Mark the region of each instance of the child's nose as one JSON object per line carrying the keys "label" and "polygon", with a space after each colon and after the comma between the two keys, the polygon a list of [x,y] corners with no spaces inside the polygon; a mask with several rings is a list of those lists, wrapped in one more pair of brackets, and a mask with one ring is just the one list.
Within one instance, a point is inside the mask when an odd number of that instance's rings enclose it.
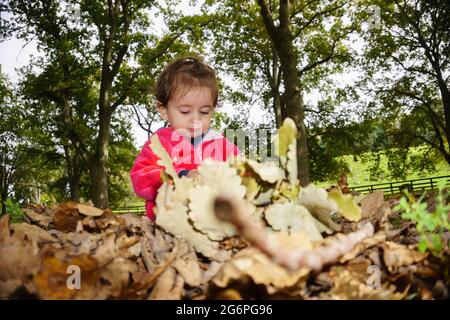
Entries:
{"label": "child's nose", "polygon": [[201,129],[202,123],[202,122],[198,120],[194,120],[193,123],[194,130],[195,129]]}
{"label": "child's nose", "polygon": [[201,122],[201,117],[199,113],[195,112],[193,118],[193,122]]}

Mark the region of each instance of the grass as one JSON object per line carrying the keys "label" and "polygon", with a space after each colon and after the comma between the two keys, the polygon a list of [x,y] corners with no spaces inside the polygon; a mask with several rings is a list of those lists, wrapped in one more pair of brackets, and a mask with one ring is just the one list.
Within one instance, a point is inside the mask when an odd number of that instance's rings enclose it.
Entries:
{"label": "grass", "polygon": [[[350,186],[357,186],[366,185],[404,180],[410,180],[427,177],[433,177],[450,175],[450,167],[446,161],[442,158],[436,165],[436,170],[433,172],[419,173],[421,172],[413,172],[408,174],[405,179],[399,179],[397,180],[390,178],[387,166],[388,161],[386,155],[381,155],[380,164],[381,171],[386,173],[378,177],[371,177],[370,170],[369,170],[371,163],[369,162],[364,162],[359,158],[355,159],[352,155],[348,155],[343,157],[344,161],[349,165],[350,172],[347,176],[347,181]],[[316,184],[323,187],[328,187],[331,185],[336,184],[336,181],[329,181],[318,183]],[[419,152],[418,149],[412,152]]]}

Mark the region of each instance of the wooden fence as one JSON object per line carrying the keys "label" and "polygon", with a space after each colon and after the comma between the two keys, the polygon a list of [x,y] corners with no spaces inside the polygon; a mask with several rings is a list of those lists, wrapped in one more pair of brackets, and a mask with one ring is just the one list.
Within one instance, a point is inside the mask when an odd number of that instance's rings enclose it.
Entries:
{"label": "wooden fence", "polygon": [[[404,188],[411,192],[422,192],[426,190],[431,190],[436,189],[438,182],[442,180],[446,180],[446,186],[450,187],[450,175],[446,176],[432,177],[392,182],[376,184],[357,186],[350,187],[349,186],[350,190],[356,191],[362,194],[370,193],[381,190],[386,194],[397,194],[401,193]],[[145,206],[129,206],[125,207],[120,207],[113,209],[113,213],[120,214],[131,213],[144,214],[146,210],[145,211]]]}
{"label": "wooden fence", "polygon": [[113,209],[113,213],[118,214],[134,213],[141,214],[145,213],[146,209],[145,210],[145,206],[127,206],[125,207],[118,207]]}
{"label": "wooden fence", "polygon": [[350,190],[356,191],[362,194],[370,193],[381,190],[386,194],[396,194],[401,193],[403,189],[407,189],[410,192],[422,192],[428,190],[433,190],[437,188],[437,183],[440,181],[445,180],[445,185],[450,188],[450,175],[445,176],[433,177],[392,182],[375,184],[350,187],[349,186]]}

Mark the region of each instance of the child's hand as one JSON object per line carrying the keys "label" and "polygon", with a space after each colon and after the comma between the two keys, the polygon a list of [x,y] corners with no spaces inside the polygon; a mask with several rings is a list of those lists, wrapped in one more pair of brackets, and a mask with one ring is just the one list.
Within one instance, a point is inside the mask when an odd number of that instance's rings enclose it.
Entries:
{"label": "child's hand", "polygon": [[195,170],[190,170],[187,175],[188,178],[195,179],[200,177],[200,175],[198,171],[199,170],[197,170],[193,169]]}

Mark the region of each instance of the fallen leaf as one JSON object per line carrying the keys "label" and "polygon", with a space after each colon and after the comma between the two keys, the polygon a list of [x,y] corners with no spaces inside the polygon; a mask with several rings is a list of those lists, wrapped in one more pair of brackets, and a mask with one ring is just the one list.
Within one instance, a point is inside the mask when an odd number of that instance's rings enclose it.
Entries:
{"label": "fallen leaf", "polygon": [[181,299],[181,296],[184,283],[183,278],[177,274],[173,268],[169,267],[164,272],[159,278],[150,295],[148,299],[159,300],[177,300]]}
{"label": "fallen leaf", "polygon": [[171,157],[169,155],[166,150],[161,143],[157,134],[154,134],[151,139],[151,144],[150,142],[149,146],[153,152],[159,159],[156,163],[164,168],[166,173],[168,174],[176,181],[179,179],[177,174],[173,166]]}
{"label": "fallen leaf", "polygon": [[386,234],[383,232],[379,232],[377,233],[371,237],[365,239],[361,242],[356,245],[351,251],[343,255],[340,259],[340,263],[344,263],[353,259],[361,253],[365,251],[369,248],[384,242],[386,239]]}
{"label": "fallen leaf", "polygon": [[288,271],[272,261],[265,255],[255,248],[248,248],[239,252],[230,260],[226,262],[212,280],[212,283],[219,288],[231,288],[238,285],[239,282],[246,282],[248,277],[257,285],[264,285],[270,295],[280,291],[291,289],[303,286],[306,282],[307,275],[309,274],[310,270],[306,268],[301,268],[300,270],[293,272]]}
{"label": "fallen leaf", "polygon": [[330,199],[329,199],[327,191],[325,189],[316,187],[314,184],[310,184],[307,186],[301,188],[298,198],[298,202],[309,210],[311,214],[333,231],[340,231],[341,227],[332,220],[331,215],[332,213],[337,212],[339,208],[336,202]]}
{"label": "fallen leaf", "polygon": [[5,281],[16,279],[22,279],[37,272],[40,260],[39,255],[39,250],[36,242],[31,238],[25,239],[23,233],[15,233],[10,236],[9,223],[8,225],[9,216],[5,215],[0,220],[0,280]]}
{"label": "fallen leaf", "polygon": [[329,274],[334,284],[330,291],[322,293],[320,296],[321,299],[346,300],[400,300],[404,298],[407,292],[396,292],[396,287],[388,282],[380,283],[380,288],[374,288],[369,285],[368,280],[370,274],[365,271],[361,272],[351,271],[345,267],[339,266],[337,267],[332,267]]}
{"label": "fallen leaf", "polygon": [[185,283],[192,287],[199,286],[202,280],[202,272],[198,263],[197,257],[194,252],[190,252],[183,257],[175,260],[173,266],[176,270],[183,278]]}
{"label": "fallen leaf", "polygon": [[210,240],[206,235],[196,231],[188,220],[187,208],[181,204],[175,202],[171,211],[158,212],[156,219],[156,223],[162,227],[163,229],[177,237],[184,239],[194,247],[196,251],[207,257],[214,257],[218,252],[218,243]]}
{"label": "fallen leaf", "polygon": [[97,217],[102,215],[104,211],[104,210],[87,205],[83,204],[77,204],[78,211],[82,214],[86,216],[92,216]]}
{"label": "fallen leaf", "polygon": [[11,229],[15,232],[21,233],[28,237],[28,238],[33,240],[37,242],[38,244],[48,242],[53,242],[58,241],[53,237],[52,237],[50,233],[49,233],[45,230],[38,227],[38,226],[27,224],[29,223],[15,223],[10,226]]}
{"label": "fallen leaf", "polygon": [[294,138],[294,141],[289,145],[287,155],[286,169],[288,173],[289,183],[293,186],[298,184],[297,171],[298,171],[297,154],[297,142]]}
{"label": "fallen leaf", "polygon": [[31,209],[27,208],[22,208],[22,210],[32,222],[43,228],[48,228],[50,223],[52,222],[52,217],[50,216],[38,213]]}
{"label": "fallen leaf", "polygon": [[361,205],[362,217],[365,218],[370,217],[375,214],[380,207],[384,204],[384,192],[382,191],[376,191],[376,192],[369,194],[362,199],[360,203]]}
{"label": "fallen leaf", "polygon": [[402,266],[406,266],[412,264],[422,261],[428,256],[428,253],[421,253],[415,250],[411,249],[406,246],[389,241],[386,241],[383,245],[384,254],[383,255],[384,261],[389,271],[392,272],[397,268]]}
{"label": "fallen leaf", "polygon": [[275,163],[271,162],[259,163],[255,161],[249,159],[246,163],[248,164],[253,171],[257,174],[260,179],[271,184],[276,183],[276,182],[284,179],[284,173],[282,169]]}
{"label": "fallen leaf", "polygon": [[265,217],[267,221],[272,227],[275,230],[284,232],[288,234],[293,234],[303,232],[312,240],[321,240],[322,237],[315,224],[314,219],[306,208],[300,205],[290,202],[283,203],[276,203],[267,207],[265,211]]}
{"label": "fallen leaf", "polygon": [[190,196],[189,207],[190,209],[189,216],[198,230],[206,234],[212,240],[218,241],[224,239],[224,238],[233,236],[237,234],[237,230],[232,224],[221,221],[215,216],[213,204],[215,199],[219,193],[215,190],[206,185],[201,185],[190,190]]}
{"label": "fallen leaf", "polygon": [[340,190],[333,190],[329,192],[328,197],[334,201],[335,201],[339,208],[338,212],[345,218],[350,221],[359,221],[361,218],[361,209],[355,202],[352,196],[348,194],[344,195]]}
{"label": "fallen leaf", "polygon": [[213,159],[208,158],[198,167],[198,171],[201,177],[201,181],[203,185],[208,186],[212,189],[217,191],[219,194],[223,193],[227,193],[232,195],[237,198],[243,199],[246,193],[246,189],[241,183],[241,179],[237,172],[236,168],[230,167],[227,163],[211,160]]}
{"label": "fallen leaf", "polygon": [[277,133],[274,138],[275,150],[275,154],[286,161],[288,151],[291,144],[296,142],[298,131],[294,121],[290,118],[285,118]]}

